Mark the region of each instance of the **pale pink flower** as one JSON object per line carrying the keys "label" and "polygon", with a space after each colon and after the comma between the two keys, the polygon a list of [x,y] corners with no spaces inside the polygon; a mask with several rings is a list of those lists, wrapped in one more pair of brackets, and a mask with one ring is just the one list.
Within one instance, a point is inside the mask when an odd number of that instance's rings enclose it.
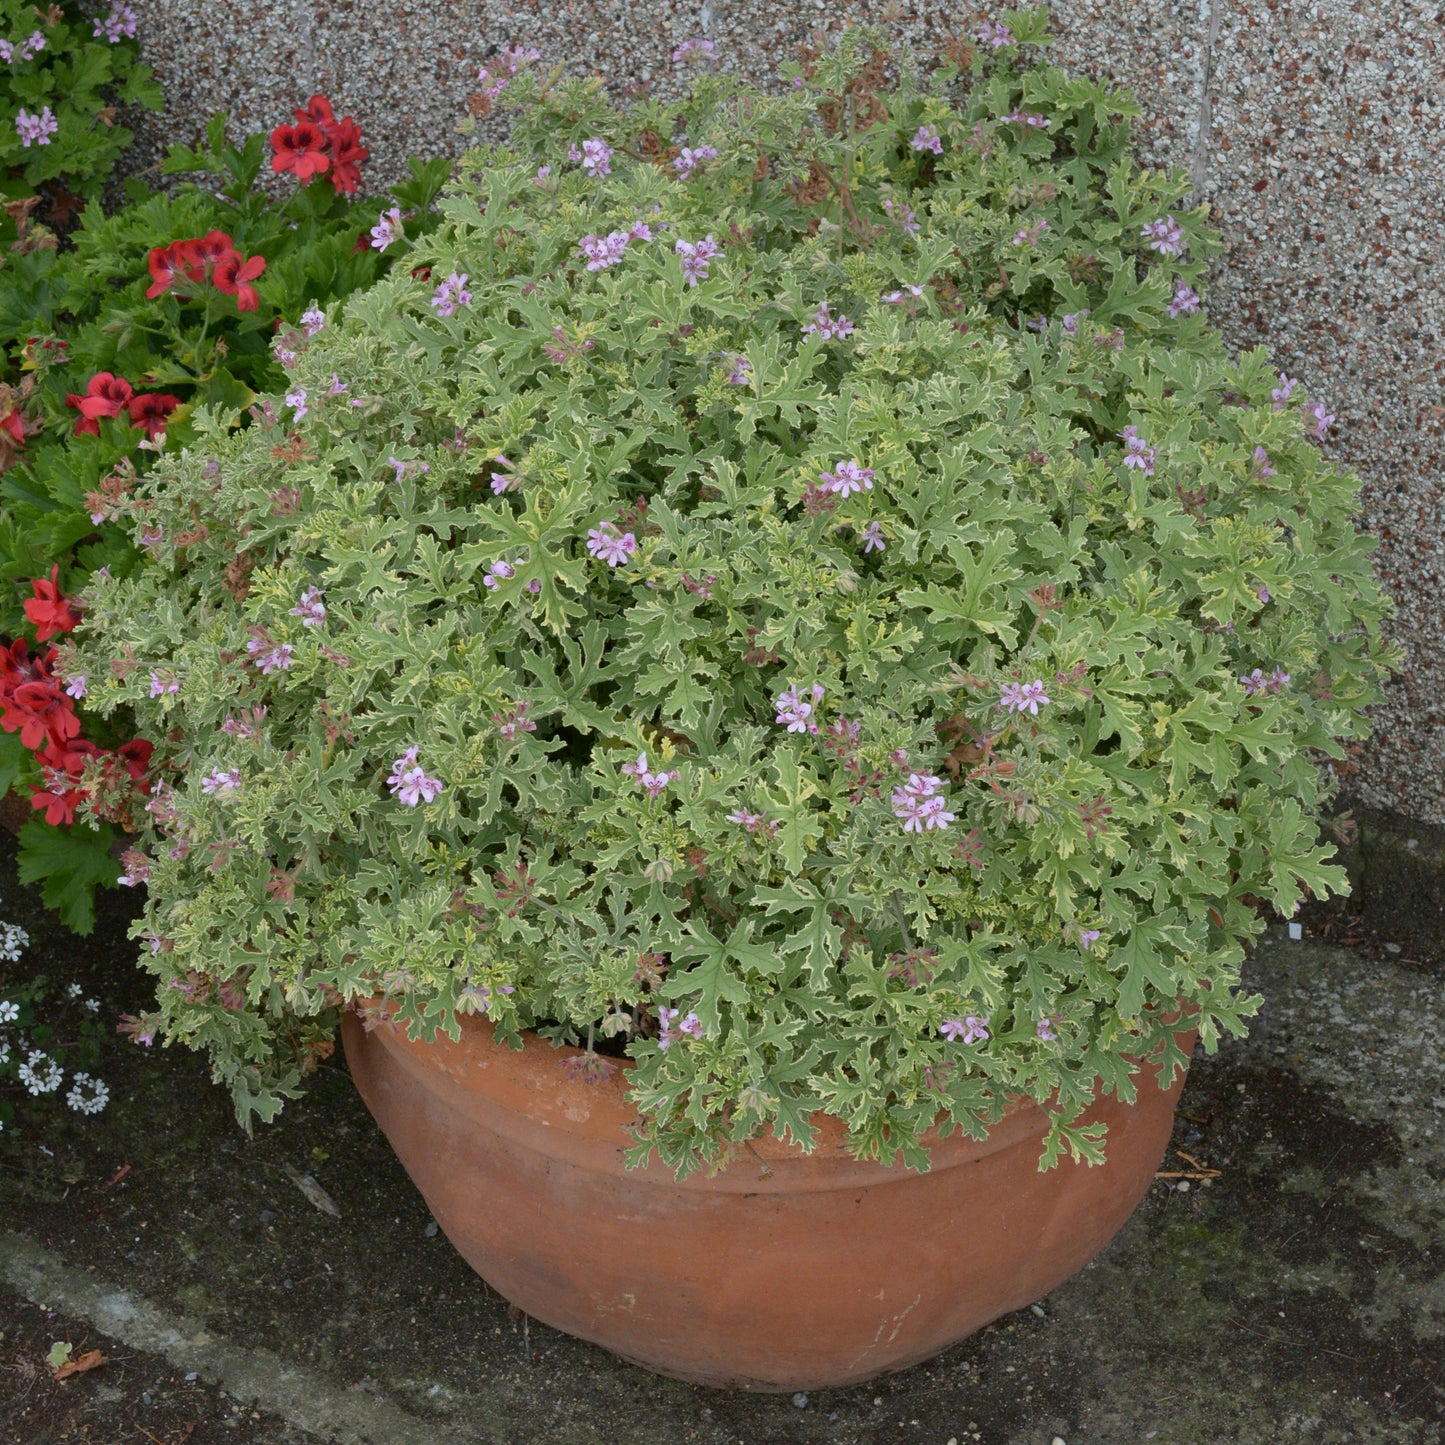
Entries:
{"label": "pale pink flower", "polygon": [[590,554],[603,560],[611,567],[623,566],[636,551],[637,545],[633,532],[619,533],[618,528],[612,522],[603,522],[599,528],[588,530],[587,550]]}

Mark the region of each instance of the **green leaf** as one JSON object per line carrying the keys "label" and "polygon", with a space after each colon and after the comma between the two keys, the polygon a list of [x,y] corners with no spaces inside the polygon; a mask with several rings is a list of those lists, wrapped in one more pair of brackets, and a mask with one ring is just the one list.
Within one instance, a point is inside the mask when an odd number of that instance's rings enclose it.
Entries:
{"label": "green leaf", "polygon": [[22,883],[42,882],[42,897],[47,906],[58,910],[65,925],[76,933],[87,937],[94,928],[94,896],[97,886],[115,886],[122,870],[110,856],[110,847],[116,836],[112,826],[103,823],[93,830],[81,822],[56,827],[41,819],[33,819],[21,828],[18,835],[17,869]]}

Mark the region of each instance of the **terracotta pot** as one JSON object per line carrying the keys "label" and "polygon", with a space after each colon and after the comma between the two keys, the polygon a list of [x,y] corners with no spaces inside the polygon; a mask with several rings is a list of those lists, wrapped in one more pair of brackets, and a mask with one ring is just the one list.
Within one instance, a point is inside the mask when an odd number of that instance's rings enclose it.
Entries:
{"label": "terracotta pot", "polygon": [[[849,1385],[926,1359],[1011,1310],[1037,1300],[1078,1270],[1116,1234],[1141,1199],[1166,1148],[1181,1079],[1166,1093],[1145,1073],[1134,1106],[1103,1098],[1087,1117],[1108,1122],[1107,1164],[1037,1169],[1046,1115],[1032,1104],[1015,1107],[981,1144],[956,1135],[930,1143],[934,1168],[927,1174],[852,1159],[839,1120],[818,1116],[823,1132],[813,1155],[765,1138],[716,1176],[677,1181],[659,1164],[629,1171],[622,1165],[636,1111],[626,1100],[623,1070],[599,1084],[572,1082],[561,1065],[577,1053],[532,1037],[521,1052],[496,1044],[488,1024],[464,1019],[462,1040],[419,1044],[384,1026],[369,1032],[349,1013],[341,1024],[345,1051],[359,1091],[449,1239],[485,1281],[529,1315],[662,1373],[698,1383],[772,1392]],[[1179,1034],[1187,1053],[1194,1035]]]}

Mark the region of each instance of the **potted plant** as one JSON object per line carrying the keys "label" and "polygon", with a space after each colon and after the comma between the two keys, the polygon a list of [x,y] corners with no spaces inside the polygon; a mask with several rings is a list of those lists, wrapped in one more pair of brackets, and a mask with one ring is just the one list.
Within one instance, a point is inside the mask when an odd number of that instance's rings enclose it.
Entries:
{"label": "potted plant", "polygon": [[1130,101],[1016,57],[1043,39],[1043,12],[1017,12],[954,44],[928,76],[865,29],[796,68],[778,98],[703,73],[685,102],[610,107],[596,82],[537,77],[530,54],[508,50],[487,88],[520,103],[511,145],[469,154],[415,263],[331,311],[299,349],[274,415],[237,434],[224,410],[197,412],[198,443],[139,480],[128,503],[149,558],[130,578],[95,580],[56,666],[100,712],[128,705],[153,742],[146,837],[127,868],[150,892],[138,932],[159,1005],[134,1031],[207,1049],[243,1120],[269,1119],[331,1048],[339,1014],[358,1083],[450,1236],[522,1308],[663,1370],[775,1390],[858,1379],[924,1356],[1076,1270],[1124,1221],[1156,1168],[1190,1045],[1244,1030],[1238,966],[1265,899],[1282,913],[1345,884],[1315,821],[1390,659],[1352,478],[1321,457],[1328,419],[1255,351],[1230,361],[1198,308],[1203,259],[1216,245],[1175,177],[1137,172],[1128,159]]}

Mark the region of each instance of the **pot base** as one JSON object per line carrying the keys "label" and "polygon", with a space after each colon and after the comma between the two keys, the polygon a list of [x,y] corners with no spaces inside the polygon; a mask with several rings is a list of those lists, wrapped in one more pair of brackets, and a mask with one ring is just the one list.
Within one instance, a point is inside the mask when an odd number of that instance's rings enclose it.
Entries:
{"label": "pot base", "polygon": [[717,1174],[678,1182],[659,1164],[629,1171],[622,1165],[636,1111],[626,1101],[624,1071],[595,1085],[571,1081],[561,1064],[579,1052],[532,1038],[521,1052],[494,1043],[490,1026],[466,1019],[461,1040],[418,1044],[383,1026],[369,1033],[349,1013],[342,1022],[343,1045],[361,1095],[449,1239],[486,1282],[528,1315],[652,1370],[696,1384],[780,1393],[852,1385],[927,1359],[1010,1311],[1037,1300],[1087,1263],[1122,1227],[1148,1187],[1167,1144],[1182,1077],[1162,1091],[1145,1071],[1133,1106],[1101,1098],[1086,1119],[1108,1124],[1107,1163],[1037,1169],[1047,1116],[1032,1104],[1015,1108],[980,1142],[956,1134],[929,1142],[934,1165],[928,1175],[851,1158],[840,1121],[826,1118],[813,1155],[766,1138]]}

